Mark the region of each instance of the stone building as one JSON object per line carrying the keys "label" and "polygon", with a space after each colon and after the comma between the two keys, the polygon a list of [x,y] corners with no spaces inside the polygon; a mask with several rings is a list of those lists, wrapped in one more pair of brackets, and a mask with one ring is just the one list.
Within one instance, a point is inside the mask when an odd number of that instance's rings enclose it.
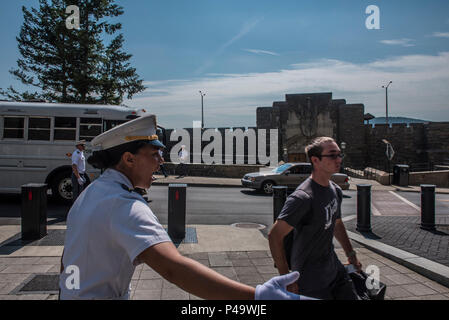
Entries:
{"label": "stone building", "polygon": [[257,107],[257,127],[267,129],[279,128],[279,154],[284,156],[289,161],[307,161],[304,148],[314,137],[321,136],[333,137],[338,143],[345,142],[347,146],[345,152],[347,156],[345,165],[363,166],[364,160],[364,154],[366,149],[364,145],[364,104],[347,104],[345,99],[332,99],[332,93],[308,93],[306,94],[286,94],[286,101],[274,102],[272,107]]}
{"label": "stone building", "polygon": [[[438,164],[449,162],[449,122],[432,122],[420,124],[393,124],[393,126],[364,124],[365,109],[363,104],[347,104],[345,99],[332,99],[332,92],[325,93],[287,94],[285,101],[274,101],[272,107],[257,107],[257,129],[279,129],[279,155],[283,156],[284,160],[293,161],[307,161],[304,148],[314,137],[323,136],[329,136],[334,138],[341,147],[342,141],[346,144],[344,165],[357,169],[361,169],[372,166],[381,169],[385,169],[390,165],[401,163],[423,168]],[[385,154],[386,146],[383,140],[390,141],[395,151],[395,156],[389,165]]]}

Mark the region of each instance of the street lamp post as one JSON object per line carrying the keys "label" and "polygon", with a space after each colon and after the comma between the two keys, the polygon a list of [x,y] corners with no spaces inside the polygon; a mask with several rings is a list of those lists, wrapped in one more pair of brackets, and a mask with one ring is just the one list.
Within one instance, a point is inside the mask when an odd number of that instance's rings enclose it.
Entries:
{"label": "street lamp post", "polygon": [[201,96],[201,110],[202,116],[201,125],[201,129],[204,129],[204,112],[203,107],[204,107],[203,103],[203,99],[206,94],[204,93],[200,90],[199,92]]}
{"label": "street lamp post", "polygon": [[382,88],[385,88],[386,92],[386,121],[387,127],[389,126],[388,115],[388,89],[389,85],[393,82],[391,80],[386,86],[382,86]]}

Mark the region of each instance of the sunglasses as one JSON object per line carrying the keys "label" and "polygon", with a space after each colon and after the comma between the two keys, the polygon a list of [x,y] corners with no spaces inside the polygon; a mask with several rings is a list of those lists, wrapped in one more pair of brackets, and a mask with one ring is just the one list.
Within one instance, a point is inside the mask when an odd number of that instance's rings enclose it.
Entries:
{"label": "sunglasses", "polygon": [[338,158],[342,158],[340,159],[344,158],[344,154],[340,153],[336,154],[324,155],[320,155],[319,157],[321,160],[321,157],[327,157],[333,159],[331,160],[336,160]]}

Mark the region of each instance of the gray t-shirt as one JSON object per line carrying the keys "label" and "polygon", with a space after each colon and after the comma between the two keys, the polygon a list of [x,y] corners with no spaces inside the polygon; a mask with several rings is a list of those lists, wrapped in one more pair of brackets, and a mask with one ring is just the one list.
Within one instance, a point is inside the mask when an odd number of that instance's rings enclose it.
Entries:
{"label": "gray t-shirt", "polygon": [[293,241],[291,257],[291,264],[292,270],[299,271],[300,275],[298,282],[300,290],[314,290],[327,288],[336,277],[338,268],[339,261],[335,253],[333,243],[333,237],[335,222],[336,219],[341,218],[341,207],[342,191],[336,184],[330,181],[329,187],[325,187],[308,178],[288,197],[284,206],[278,218],[286,222],[295,228],[293,232]]}

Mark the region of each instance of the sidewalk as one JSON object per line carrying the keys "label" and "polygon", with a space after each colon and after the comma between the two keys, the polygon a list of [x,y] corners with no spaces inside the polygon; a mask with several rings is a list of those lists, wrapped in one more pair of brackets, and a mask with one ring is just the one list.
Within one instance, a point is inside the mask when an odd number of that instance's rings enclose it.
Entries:
{"label": "sidewalk", "polygon": [[[185,255],[232,279],[254,286],[278,274],[271,257],[267,240],[259,230],[229,226],[207,225],[189,225],[187,229],[194,231],[194,236],[179,245],[178,250]],[[31,299],[40,300],[57,299],[57,286],[60,258],[63,248],[60,241],[63,237],[65,230],[64,225],[48,226],[48,236],[39,241],[21,246],[16,238],[20,238],[20,226],[9,226],[0,226],[0,283],[0,299],[26,300]],[[391,260],[371,250],[354,243],[359,258],[364,266],[373,265],[379,267],[381,281],[388,285],[386,299],[449,299],[449,289]],[[179,300],[190,299],[194,300],[198,298],[180,289],[163,279],[147,265],[140,265],[136,269],[132,279],[132,299]],[[336,251],[342,262],[346,262],[343,250],[337,247]]]}
{"label": "sidewalk", "polygon": [[[372,185],[371,190],[374,191],[393,191],[412,192],[416,192],[420,194],[421,190],[420,186],[406,186],[408,187],[390,185],[390,186],[381,184],[375,180],[362,179],[358,178],[350,177],[350,186],[349,190],[357,191],[357,184],[368,184]],[[449,188],[436,188],[435,191],[436,193],[445,194],[449,194]]]}
{"label": "sidewalk", "polygon": [[[156,180],[152,183],[155,185],[183,184],[187,184],[190,186],[213,187],[235,187],[242,188],[241,180],[237,178],[228,178],[206,177],[194,177],[188,176],[180,178],[176,176],[170,176],[166,178],[162,175],[155,175]],[[350,177],[350,186],[349,190],[356,191],[357,189],[357,184],[368,184],[372,185],[371,191],[388,191],[421,192],[420,186],[409,186],[405,187],[397,186],[385,186],[374,180],[361,179]],[[449,188],[436,188],[436,193],[449,194]]]}

